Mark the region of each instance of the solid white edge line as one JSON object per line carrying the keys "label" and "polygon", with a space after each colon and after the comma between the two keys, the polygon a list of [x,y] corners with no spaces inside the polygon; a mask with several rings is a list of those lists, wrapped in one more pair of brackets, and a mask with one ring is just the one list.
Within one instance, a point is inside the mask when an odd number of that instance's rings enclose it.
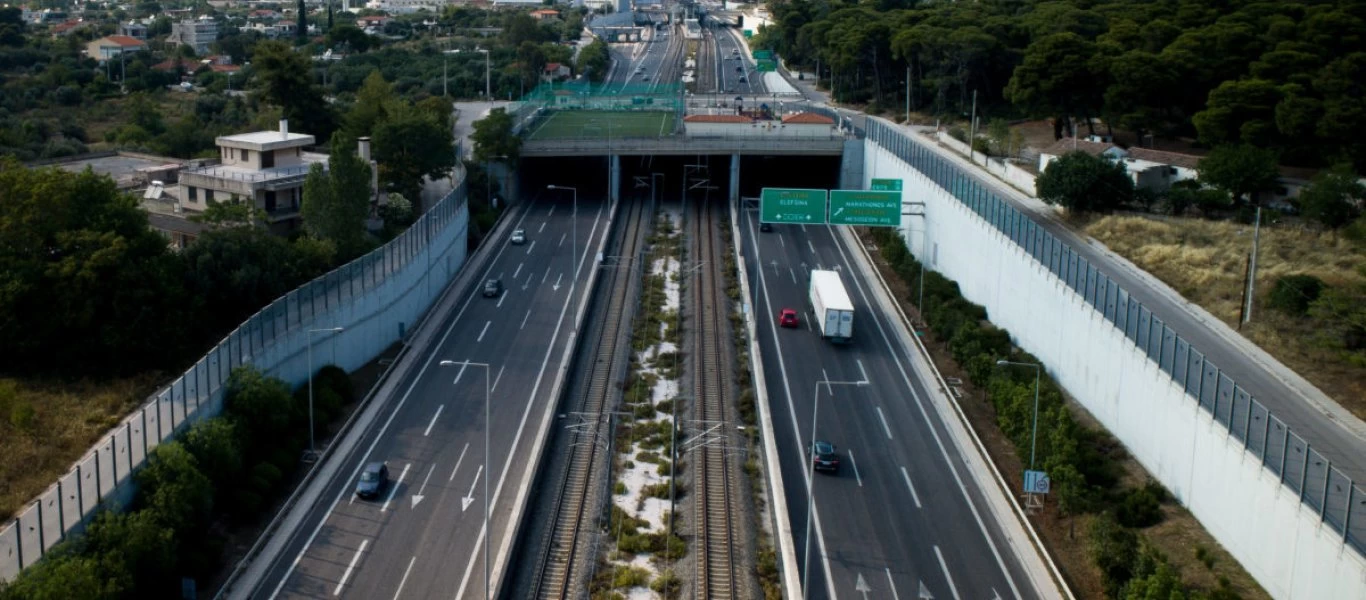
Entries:
{"label": "solid white edge line", "polygon": [[393,600],[398,600],[401,594],[403,588],[415,562],[417,556],[413,556],[410,561],[396,589]]}
{"label": "solid white edge line", "polygon": [[526,314],[519,328],[519,330],[524,329],[526,323],[531,313],[531,309],[528,309]]}
{"label": "solid white edge line", "polygon": [[333,596],[339,596],[347,581],[351,575],[361,555],[369,543],[369,539],[363,539],[334,590]]}
{"label": "solid white edge line", "polygon": [[922,508],[922,505],[919,499],[908,472],[905,466],[901,466],[900,469],[906,484],[912,496],[914,502],[917,508]]}
{"label": "solid white edge line", "polygon": [[459,456],[456,464],[447,482],[452,482],[454,478],[463,461],[463,459],[469,447],[469,443],[467,442],[461,452]]}
{"label": "solid white edge line", "polygon": [[945,561],[938,545],[934,545],[934,551],[939,563],[949,585],[954,600],[961,600],[960,596],[952,577],[948,569]]}
{"label": "solid white edge line", "polygon": [[428,437],[436,422],[444,408],[444,404],[439,405],[427,427],[424,432],[423,436]]}
{"label": "solid white edge line", "polygon": [[884,568],[889,584],[890,589],[892,593],[893,600],[899,600],[899,595],[896,588],[892,575],[889,568]]}
{"label": "solid white edge line", "polygon": [[854,455],[852,449],[848,449],[848,453],[853,470],[859,487],[863,486]]}
{"label": "solid white edge line", "polygon": [[878,415],[886,435],[889,440],[894,439],[891,431],[887,421],[881,408],[879,407],[874,407]]}

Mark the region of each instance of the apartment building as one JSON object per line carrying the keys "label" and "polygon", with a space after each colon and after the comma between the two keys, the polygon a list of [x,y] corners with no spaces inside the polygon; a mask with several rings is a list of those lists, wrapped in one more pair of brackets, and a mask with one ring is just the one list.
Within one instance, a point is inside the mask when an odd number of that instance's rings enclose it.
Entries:
{"label": "apartment building", "polygon": [[265,213],[267,222],[272,232],[285,235],[299,229],[302,221],[300,211],[303,193],[303,184],[312,163],[320,163],[327,168],[327,155],[304,152],[302,148],[315,144],[313,135],[288,132],[288,121],[282,120],[278,131],[263,131],[218,137],[216,141],[222,164],[183,171],[180,175],[181,203],[185,210],[204,212],[211,202],[250,202]]}

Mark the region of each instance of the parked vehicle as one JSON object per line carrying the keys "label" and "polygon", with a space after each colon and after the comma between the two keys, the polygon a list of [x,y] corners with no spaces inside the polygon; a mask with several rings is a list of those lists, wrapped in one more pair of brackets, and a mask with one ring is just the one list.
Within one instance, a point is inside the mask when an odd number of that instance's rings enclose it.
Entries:
{"label": "parked vehicle", "polygon": [[837,271],[812,270],[810,276],[809,300],[822,337],[835,342],[846,342],[852,338],[852,326],[854,318],[854,308]]}

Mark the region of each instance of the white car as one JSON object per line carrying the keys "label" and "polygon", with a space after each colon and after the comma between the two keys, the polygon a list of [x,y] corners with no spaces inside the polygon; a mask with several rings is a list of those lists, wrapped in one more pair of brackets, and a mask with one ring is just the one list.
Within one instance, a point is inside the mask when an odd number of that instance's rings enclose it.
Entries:
{"label": "white car", "polygon": [[512,244],[519,245],[526,243],[526,235],[524,229],[518,228],[520,229],[516,229],[512,232],[510,240]]}

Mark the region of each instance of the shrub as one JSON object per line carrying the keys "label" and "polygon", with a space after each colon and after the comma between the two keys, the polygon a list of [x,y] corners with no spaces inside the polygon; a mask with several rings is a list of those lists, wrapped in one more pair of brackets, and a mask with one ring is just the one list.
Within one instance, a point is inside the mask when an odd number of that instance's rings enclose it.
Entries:
{"label": "shrub", "polygon": [[1311,275],[1298,274],[1294,275],[1283,276],[1276,281],[1268,299],[1268,306],[1291,316],[1304,316],[1313,302],[1318,299],[1326,284],[1320,279]]}
{"label": "shrub", "polygon": [[1116,510],[1116,517],[1119,523],[1125,527],[1144,528],[1157,524],[1162,520],[1159,494],[1153,490],[1154,486],[1151,484],[1131,490],[1126,494]]}
{"label": "shrub", "polygon": [[1138,557],[1139,543],[1135,533],[1119,524],[1109,512],[1100,514],[1092,524],[1088,536],[1091,555],[1101,573],[1107,597],[1117,598],[1123,586],[1133,577],[1133,568]]}

